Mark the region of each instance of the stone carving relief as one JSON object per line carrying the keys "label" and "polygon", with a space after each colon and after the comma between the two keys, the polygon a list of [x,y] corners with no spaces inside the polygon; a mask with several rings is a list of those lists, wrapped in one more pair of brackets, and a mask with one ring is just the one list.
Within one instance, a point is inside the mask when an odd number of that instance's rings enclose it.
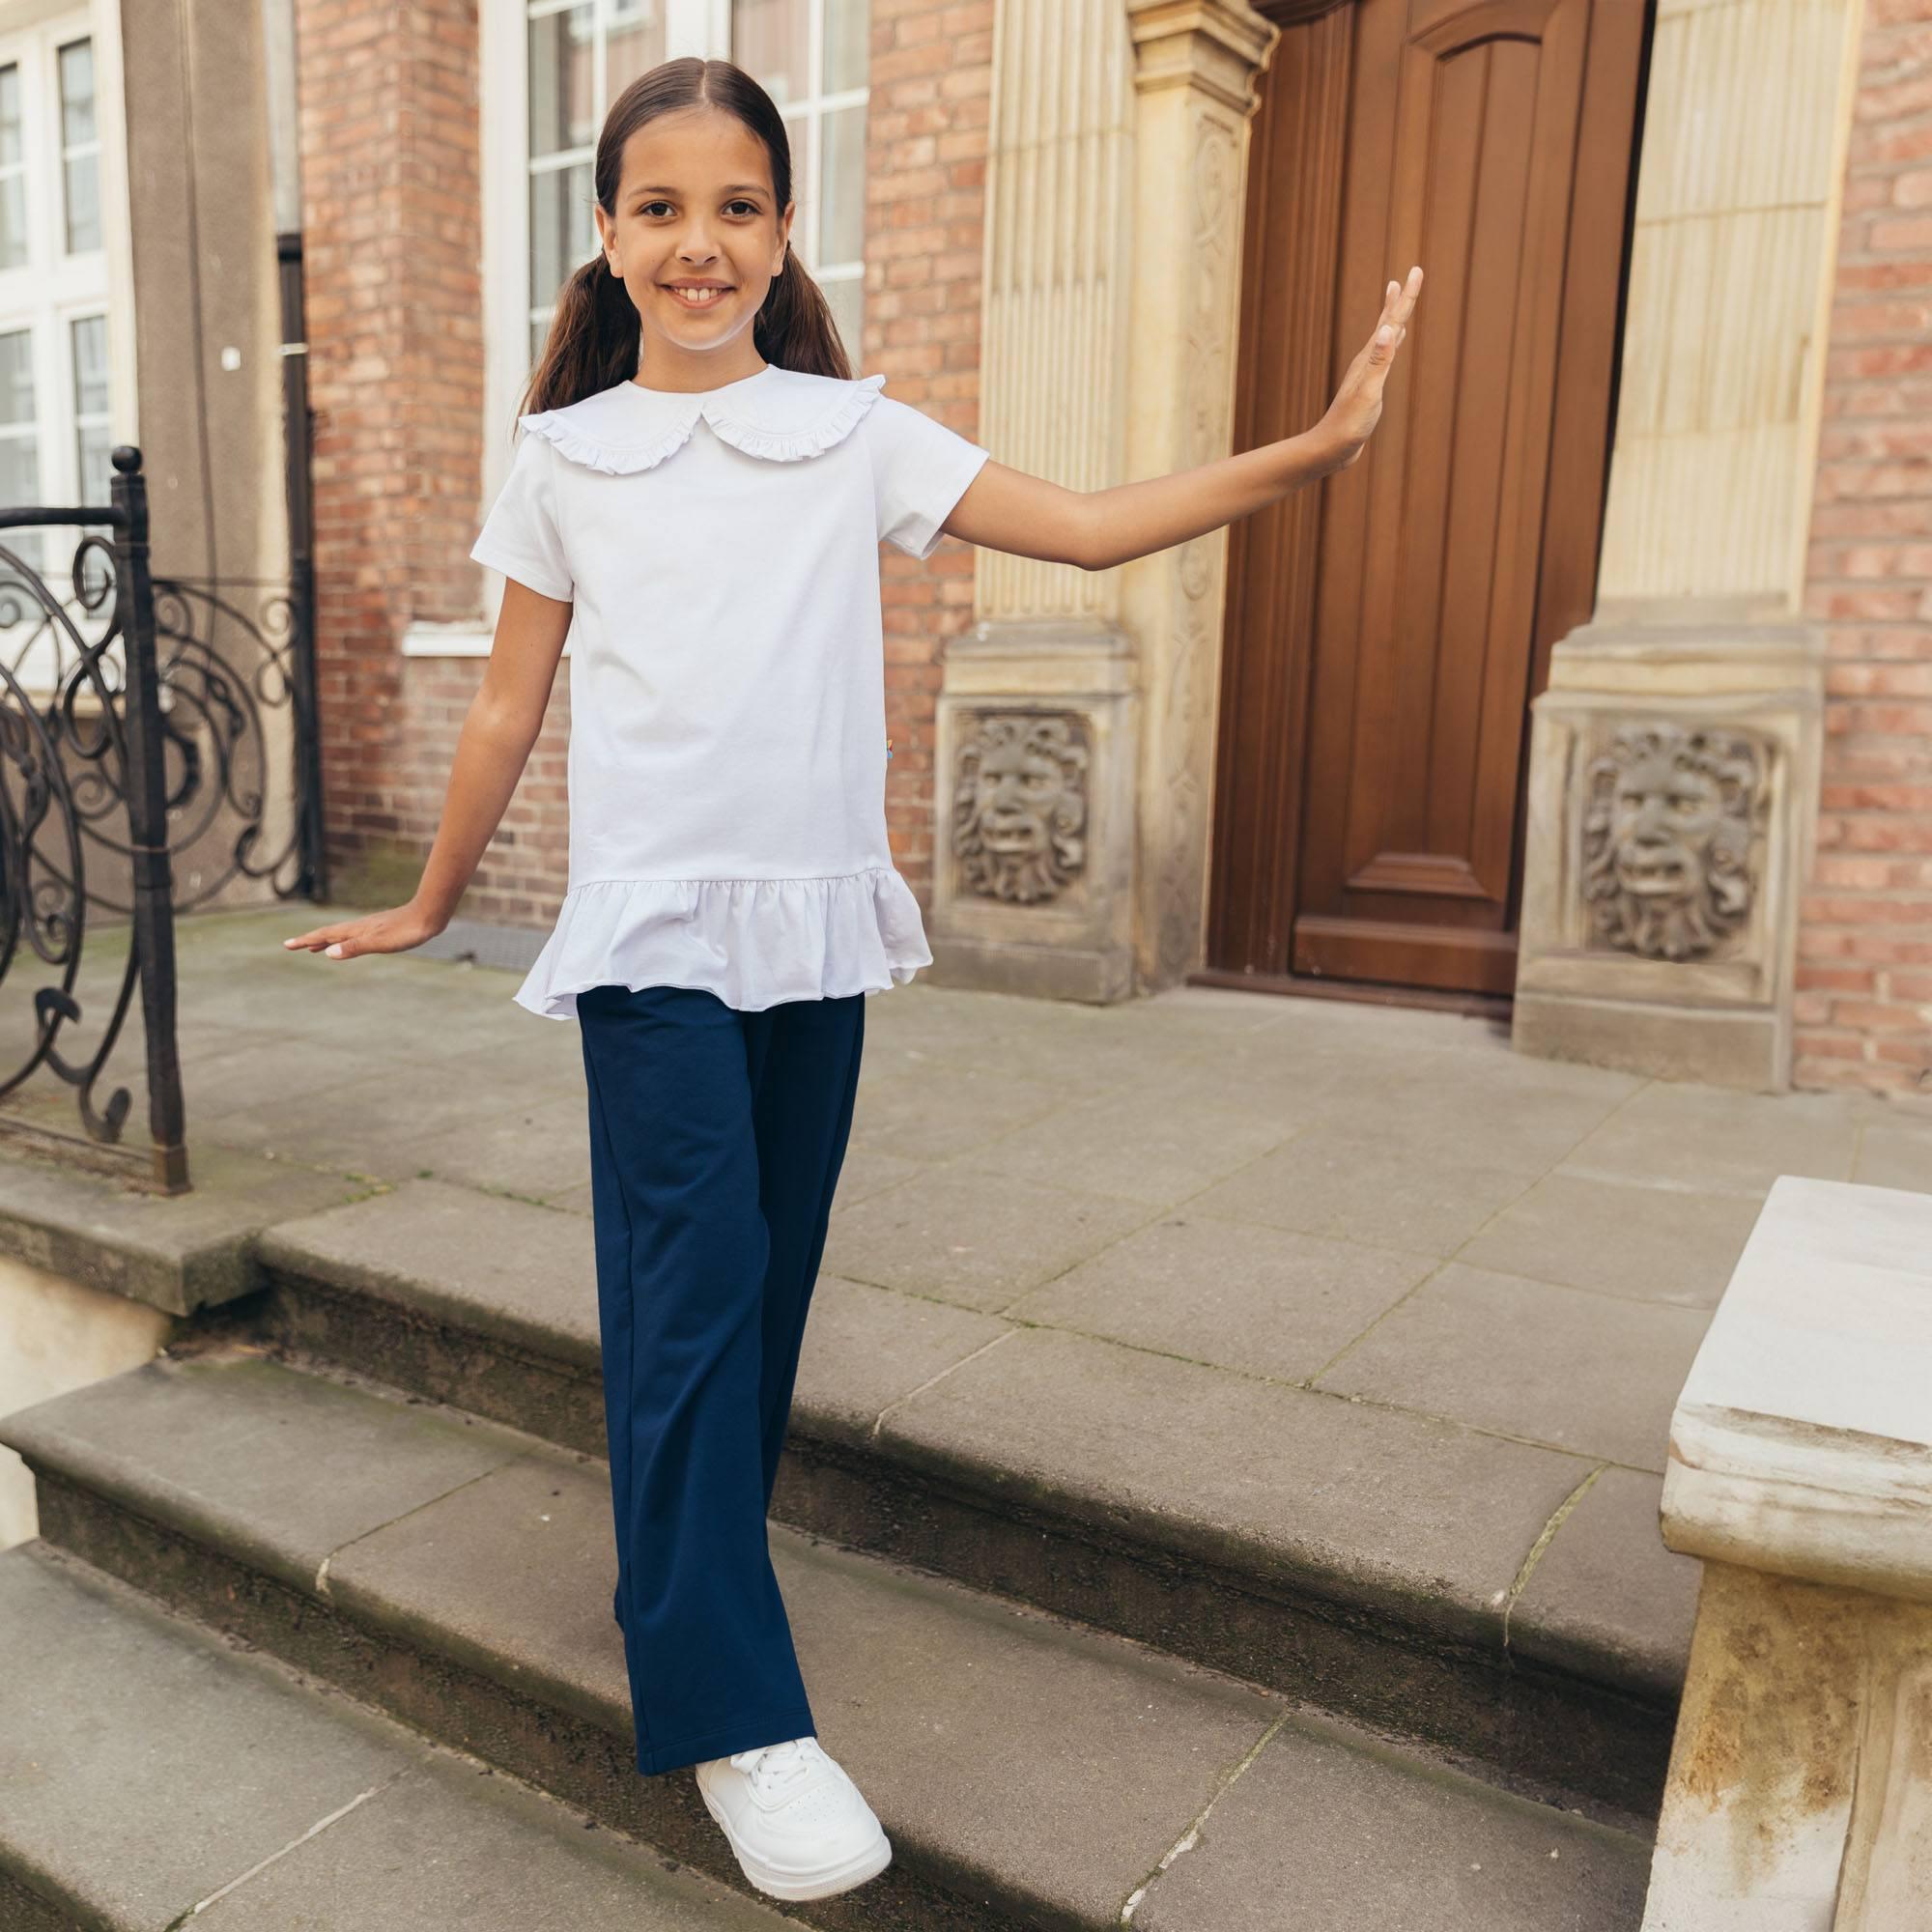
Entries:
{"label": "stone carving relief", "polygon": [[953,789],[952,846],[962,892],[1027,905],[1058,896],[1085,867],[1091,744],[1090,723],[1079,713],[988,712],[978,714],[958,749]]}
{"label": "stone carving relief", "polygon": [[1682,961],[1709,955],[1747,923],[1755,895],[1754,849],[1767,800],[1765,750],[1747,734],[1721,728],[1647,723],[1625,724],[1590,766],[1582,834],[1581,893],[1600,944],[1658,960]]}

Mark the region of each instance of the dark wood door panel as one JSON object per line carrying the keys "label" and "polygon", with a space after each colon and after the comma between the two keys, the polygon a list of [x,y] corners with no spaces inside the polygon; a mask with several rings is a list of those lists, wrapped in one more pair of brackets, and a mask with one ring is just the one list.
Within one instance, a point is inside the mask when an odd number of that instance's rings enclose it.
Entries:
{"label": "dark wood door panel", "polygon": [[[1311,607],[1280,623],[1283,531],[1259,527],[1232,550],[1222,801],[1264,800],[1291,761],[1303,780],[1294,810],[1247,817],[1241,873],[1216,864],[1211,963],[1492,992],[1512,986],[1525,715],[1556,636],[1587,616],[1597,546],[1644,7],[1630,0],[1367,0],[1322,21],[1287,30],[1274,59],[1305,119],[1320,25],[1332,70],[1347,67],[1324,135],[1345,156],[1338,209],[1287,213],[1307,184],[1282,164],[1295,149],[1268,85],[1257,123],[1238,417],[1249,441],[1293,433],[1307,422],[1270,422],[1251,343],[1286,313],[1258,246],[1307,259],[1332,241],[1334,301],[1321,350],[1326,398],[1369,332],[1385,280],[1422,261],[1428,276],[1415,327],[1385,389],[1383,417],[1364,461],[1322,485]],[[1292,841],[1270,869],[1258,857],[1269,836]]]}

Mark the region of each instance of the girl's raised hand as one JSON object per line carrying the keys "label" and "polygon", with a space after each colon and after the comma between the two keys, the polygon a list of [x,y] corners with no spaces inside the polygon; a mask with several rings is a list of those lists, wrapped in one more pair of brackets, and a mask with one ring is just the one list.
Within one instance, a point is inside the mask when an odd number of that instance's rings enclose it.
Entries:
{"label": "girl's raised hand", "polygon": [[320,927],[282,942],[287,950],[322,951],[330,958],[349,958],[364,953],[406,952],[437,934],[442,928],[411,904],[347,922]]}
{"label": "girl's raised hand", "polygon": [[1370,340],[1353,359],[1319,428],[1336,450],[1336,469],[1347,468],[1356,460],[1380,417],[1384,380],[1406,334],[1406,324],[1415,305],[1422,282],[1422,269],[1412,266],[1406,284],[1390,281],[1386,287],[1384,305]]}

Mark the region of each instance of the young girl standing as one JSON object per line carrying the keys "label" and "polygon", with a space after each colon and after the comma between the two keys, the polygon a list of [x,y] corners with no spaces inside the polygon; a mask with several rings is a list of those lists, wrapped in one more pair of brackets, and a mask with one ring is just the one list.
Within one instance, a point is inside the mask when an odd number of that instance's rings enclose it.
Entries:
{"label": "young girl standing", "polygon": [[1355,460],[1379,416],[1382,385],[1421,284],[1388,285],[1379,324],[1319,426],[1303,435],[1173,476],[1080,494],[990,462],[988,452],[851,374],[822,294],[787,249],[794,212],[787,132],[770,96],[737,66],[690,58],[659,65],[616,98],[600,135],[593,173],[600,249],[562,289],[510,471],[470,554],[506,579],[491,657],[457,747],[440,826],[411,903],[285,941],[336,959],[410,949],[445,927],[517,784],[542,722],[567,632],[572,648],[569,885],[554,932],[514,997],[536,1014],[579,1022],[588,1095],[595,1253],[621,1624],[640,1774],[687,1767],[753,1887],[786,1901],[842,1892],[885,1868],[892,1852],[877,1816],[818,1739],[767,1547],[766,1526],[806,1319],[855,1104],[866,1000],[930,963],[918,904],[892,863],[883,810],[887,753],[877,545],[926,557],[944,534],[1026,555],[1103,569],[1216,528]]}

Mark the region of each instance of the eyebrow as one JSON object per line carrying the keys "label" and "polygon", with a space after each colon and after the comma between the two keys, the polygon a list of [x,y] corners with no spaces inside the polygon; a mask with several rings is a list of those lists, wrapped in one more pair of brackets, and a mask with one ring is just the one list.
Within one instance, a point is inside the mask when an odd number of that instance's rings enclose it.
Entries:
{"label": "eyebrow", "polygon": [[[769,191],[760,184],[737,184],[724,186],[720,192],[728,194],[749,191],[763,193]],[[665,185],[641,185],[630,190],[633,194],[645,192],[673,194],[679,191],[675,187]]]}

